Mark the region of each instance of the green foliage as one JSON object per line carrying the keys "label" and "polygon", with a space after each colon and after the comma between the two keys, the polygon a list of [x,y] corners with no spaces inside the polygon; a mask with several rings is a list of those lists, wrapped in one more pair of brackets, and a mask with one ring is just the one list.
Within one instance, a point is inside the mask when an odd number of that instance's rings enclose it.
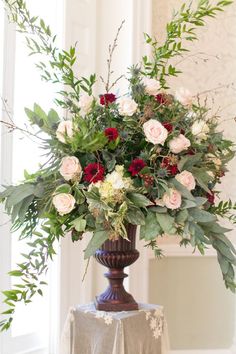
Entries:
{"label": "green foliage", "polygon": [[140,239],[145,239],[145,241],[149,241],[156,238],[160,235],[162,234],[162,230],[157,220],[156,213],[148,211],[147,215],[145,218],[145,224],[141,226],[140,231]]}
{"label": "green foliage", "polygon": [[188,5],[184,2],[180,9],[180,10],[174,13],[173,18],[166,26],[166,38],[163,45],[159,45],[158,41],[147,34],[145,34],[145,42],[152,47],[152,58],[150,59],[146,56],[143,57],[143,66],[146,74],[153,78],[159,77],[163,88],[166,88],[166,78],[170,76],[176,76],[181,72],[168,61],[176,56],[180,56],[189,51],[185,46],[185,42],[192,42],[197,40],[197,28],[205,25],[207,17],[214,18],[218,12],[223,11],[226,6],[230,5],[233,1],[218,1],[217,4],[211,4],[209,0],[199,0],[196,9],[192,9],[192,2]]}
{"label": "green foliage", "polygon": [[[145,34],[146,42],[152,46],[153,59],[143,58],[143,66],[133,66],[130,70],[130,92],[138,109],[132,114],[123,114],[117,101],[103,105],[91,94],[96,78],[94,74],[88,78],[76,76],[74,68],[78,65],[75,45],[67,51],[56,47],[56,38],[43,20],[30,14],[23,0],[4,0],[9,13],[10,20],[16,23],[18,30],[25,35],[30,54],[39,58],[37,66],[44,81],[60,85],[60,89],[54,101],[69,114],[70,122],[62,139],[58,139],[57,129],[62,120],[54,109],[47,113],[36,103],[32,109],[25,108],[30,124],[37,128],[37,135],[44,132],[49,136],[41,141],[46,162],[36,173],[30,174],[25,170],[25,178],[20,185],[5,187],[0,198],[12,220],[12,231],[19,230],[20,239],[26,239],[30,252],[22,255],[23,261],[9,275],[21,279],[11,290],[3,292],[8,309],[4,312],[7,318],[0,323],[0,329],[4,330],[10,327],[17,302],[22,301],[27,304],[32,301],[35,294],[42,295],[45,283],[41,280],[48,268],[48,261],[54,257],[57,242],[69,231],[73,242],[81,240],[85,232],[91,232],[92,236],[84,253],[86,260],[108,239],[115,240],[119,237],[127,238],[126,224],[140,225],[140,238],[147,242],[146,246],[152,249],[158,258],[163,255],[158,245],[158,237],[176,235],[180,236],[180,245],[190,245],[204,254],[206,248],[213,246],[216,250],[226,287],[235,290],[234,280],[235,250],[232,244],[224,234],[230,230],[219,225],[217,217],[225,217],[236,224],[235,212],[236,206],[230,201],[213,205],[212,197],[216,194],[215,187],[227,170],[227,164],[234,156],[234,144],[216,130],[217,125],[208,108],[197,100],[190,107],[186,107],[167,91],[160,90],[158,97],[148,95],[143,78],[148,77],[160,80],[162,89],[166,87],[166,78],[180,73],[169,60],[186,52],[185,43],[196,39],[196,29],[205,24],[206,17],[213,17],[231,1],[221,1],[212,6],[208,0],[199,0],[196,10],[184,4],[166,27],[167,36],[165,43],[161,45],[149,36]],[[143,124],[151,119],[170,127],[164,144],[153,144],[146,134]],[[174,153],[170,147],[170,141],[181,134],[189,139],[190,149]],[[200,120],[208,124],[209,132],[203,140],[193,134],[192,125]],[[174,175],[190,171],[196,183],[195,189],[187,187]],[[111,70],[111,57],[116,46],[117,36],[113,46],[109,47],[108,80],[105,84],[106,94],[115,86],[110,82]],[[91,106],[86,115],[80,107],[81,92],[90,95]],[[171,189],[175,190],[178,200],[171,205],[166,201],[171,194]],[[116,138],[106,135],[106,128],[112,128]],[[68,165],[63,166],[64,158],[69,158]]]}
{"label": "green foliage", "polygon": [[85,251],[84,258],[85,256],[85,260],[86,259],[93,255],[98,248],[107,240],[108,236],[108,234],[106,230],[99,230],[101,231],[96,231],[90,241]]}
{"label": "green foliage", "polygon": [[8,13],[10,21],[16,23],[18,31],[25,35],[27,47],[28,47],[30,56],[43,57],[36,65],[41,73],[41,77],[44,81],[62,85],[69,88],[66,90],[60,90],[59,93],[61,98],[56,99],[56,103],[60,106],[74,112],[79,110],[78,109],[75,102],[78,101],[81,90],[91,94],[93,86],[96,80],[96,76],[94,74],[87,78],[83,77],[79,78],[76,77],[74,71],[74,66],[78,64],[76,54],[76,44],[70,47],[69,51],[63,50],[59,50],[56,44],[57,40],[57,36],[52,34],[50,27],[44,22],[44,20],[36,16],[32,16],[27,8],[26,2],[22,0],[18,0],[14,1],[10,0],[4,0]]}

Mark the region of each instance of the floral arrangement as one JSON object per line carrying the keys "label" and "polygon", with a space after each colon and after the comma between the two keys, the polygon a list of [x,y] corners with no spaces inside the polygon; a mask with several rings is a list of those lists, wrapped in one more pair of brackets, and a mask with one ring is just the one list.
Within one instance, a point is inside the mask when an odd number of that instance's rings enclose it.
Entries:
{"label": "floral arrangement", "polygon": [[[31,127],[35,126],[41,130],[35,134],[48,154],[48,161],[34,174],[25,173],[25,180],[17,185],[6,186],[0,197],[12,220],[13,230],[20,230],[21,238],[28,238],[32,250],[10,275],[23,279],[12,290],[4,292],[9,309],[5,313],[8,317],[1,322],[1,329],[9,329],[16,303],[20,301],[30,302],[34,293],[42,294],[40,275],[47,270],[48,259],[53,257],[55,243],[69,231],[73,242],[81,240],[86,232],[90,232],[91,236],[85,251],[86,260],[108,239],[115,240],[120,237],[127,238],[126,224],[140,225],[140,237],[159,257],[162,253],[156,240],[164,235],[179,235],[180,245],[190,245],[204,254],[205,249],[212,246],[216,250],[226,287],[235,290],[234,275],[235,256],[236,252],[232,244],[225,235],[229,230],[219,224],[218,217],[225,217],[234,222],[235,205],[230,201],[216,203],[220,193],[215,188],[227,171],[227,164],[234,156],[233,143],[225,138],[218,130],[218,117],[211,112],[198,96],[194,96],[186,89],[179,89],[174,95],[168,87],[168,76],[177,76],[178,70],[168,60],[187,51],[183,43],[196,40],[196,28],[205,24],[205,17],[213,17],[232,1],[219,1],[217,5],[212,5],[206,0],[200,0],[196,9],[184,4],[167,26],[167,36],[164,44],[160,45],[146,33],[146,43],[152,47],[152,58],[144,57],[141,64],[130,68],[129,83],[129,94],[118,97],[113,88],[118,81],[111,83],[111,63],[120,27],[113,45],[109,47],[108,74],[104,92],[98,97],[93,96],[93,86],[96,81],[96,76],[77,78],[73,70],[76,60],[76,47],[61,51],[55,45],[55,37],[43,20],[31,16],[23,0],[5,2],[10,17],[18,26],[18,30],[24,34],[31,54],[40,55],[43,59],[37,65],[44,81],[63,84],[66,88],[59,92],[55,102],[69,114],[70,119],[64,119],[63,114],[51,109],[48,114],[36,103],[32,109],[25,108]],[[19,129],[8,122],[3,122],[9,129]]]}

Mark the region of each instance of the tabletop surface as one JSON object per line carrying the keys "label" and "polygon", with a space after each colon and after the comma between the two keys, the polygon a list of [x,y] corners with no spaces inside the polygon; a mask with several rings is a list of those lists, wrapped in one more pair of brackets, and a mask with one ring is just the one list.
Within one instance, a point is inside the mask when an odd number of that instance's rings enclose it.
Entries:
{"label": "tabletop surface", "polygon": [[62,349],[61,354],[164,354],[168,353],[168,336],[167,327],[162,306],[151,304],[139,304],[139,310],[135,311],[109,312],[97,311],[93,303],[76,306],[70,309],[64,329],[62,337]]}

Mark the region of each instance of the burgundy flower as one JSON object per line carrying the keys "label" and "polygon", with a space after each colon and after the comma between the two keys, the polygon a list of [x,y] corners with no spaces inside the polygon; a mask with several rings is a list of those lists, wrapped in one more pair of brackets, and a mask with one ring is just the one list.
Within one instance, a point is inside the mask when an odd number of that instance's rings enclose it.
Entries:
{"label": "burgundy flower", "polygon": [[165,105],[167,106],[171,104],[172,100],[171,96],[167,94],[163,93],[160,93],[156,95],[155,98],[157,102],[161,105]]}
{"label": "burgundy flower", "polygon": [[169,133],[171,133],[173,130],[173,125],[171,123],[165,122],[161,124],[166,128]]}
{"label": "burgundy flower", "polygon": [[130,166],[128,170],[129,170],[130,173],[131,171],[131,175],[134,176],[138,174],[146,165],[146,162],[144,160],[140,159],[137,158],[132,161]]}
{"label": "burgundy flower", "polygon": [[177,174],[179,172],[177,164],[172,162],[170,158],[166,157],[167,158],[164,158],[161,164],[161,168],[165,168],[168,172],[169,174],[173,176]]}
{"label": "burgundy flower", "polygon": [[185,134],[185,130],[181,128],[180,131],[180,133],[184,135]]}
{"label": "burgundy flower", "polygon": [[214,204],[215,200],[215,197],[214,192],[210,192],[212,193],[207,193],[206,198],[207,196],[208,201],[210,204]]}
{"label": "burgundy flower", "polygon": [[107,136],[107,137],[109,141],[113,141],[117,139],[119,135],[118,130],[115,128],[106,128],[104,132],[105,136]]}
{"label": "burgundy flower", "polygon": [[95,183],[104,179],[104,174],[105,170],[103,166],[99,163],[89,163],[84,169],[84,180],[90,183]]}
{"label": "burgundy flower", "polygon": [[107,106],[112,103],[116,100],[116,96],[114,94],[110,93],[107,93],[100,96],[100,104],[103,105]]}

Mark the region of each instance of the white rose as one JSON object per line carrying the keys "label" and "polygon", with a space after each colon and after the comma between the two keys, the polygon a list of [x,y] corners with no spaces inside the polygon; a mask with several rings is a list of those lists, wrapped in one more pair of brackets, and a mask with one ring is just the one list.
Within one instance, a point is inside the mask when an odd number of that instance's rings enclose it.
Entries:
{"label": "white rose", "polygon": [[74,209],[75,205],[75,198],[70,194],[65,193],[61,193],[56,195],[53,197],[53,204],[57,210],[60,215],[62,216],[69,213]]}
{"label": "white rose", "polygon": [[72,121],[64,121],[60,122],[57,129],[56,134],[57,139],[61,142],[64,143],[66,142],[65,138],[66,136],[70,138],[73,136],[73,125]]}
{"label": "white rose", "polygon": [[184,88],[180,88],[175,94],[175,98],[184,106],[189,107],[192,105],[193,101],[193,96],[189,90]]}
{"label": "white rose", "polygon": [[163,145],[168,135],[168,131],[167,130],[161,123],[156,120],[152,119],[149,120],[143,124],[144,133],[146,137],[147,141],[148,141],[156,145],[156,144],[160,144]]}
{"label": "white rose", "polygon": [[106,181],[112,184],[113,189],[121,189],[125,188],[125,184],[121,174],[116,171],[114,171],[106,176]]}
{"label": "white rose", "polygon": [[190,140],[186,138],[183,134],[180,134],[180,135],[176,137],[169,141],[169,147],[171,151],[172,152],[176,154],[182,152],[182,151],[187,149],[191,145]]}
{"label": "white rose", "polygon": [[81,165],[79,161],[76,157],[72,156],[67,156],[62,159],[60,169],[59,171],[60,173],[66,181],[68,181],[74,178],[74,179],[78,179],[81,177],[82,169]]}
{"label": "white rose", "polygon": [[181,193],[174,189],[169,189],[169,191],[164,194],[163,197],[163,201],[166,207],[173,210],[176,209],[180,208],[182,200]]}
{"label": "white rose", "polygon": [[119,114],[122,116],[131,116],[137,111],[138,105],[134,100],[128,97],[122,97],[118,102],[119,107],[118,105]]}
{"label": "white rose", "polygon": [[81,111],[82,114],[84,115],[88,114],[91,110],[94,99],[93,96],[91,96],[86,93],[86,94],[81,95],[79,100],[78,105],[80,107]]}
{"label": "white rose", "polygon": [[175,176],[176,180],[182,184],[184,186],[190,191],[194,189],[195,189],[196,185],[195,179],[191,172],[185,170]]}
{"label": "white rose", "polygon": [[145,92],[150,95],[156,96],[158,93],[161,87],[160,82],[158,80],[149,78],[144,78],[143,81],[143,83],[145,87]]}
{"label": "white rose", "polygon": [[194,122],[191,128],[191,131],[194,136],[196,136],[196,138],[201,140],[205,140],[207,139],[207,135],[209,132],[209,128],[207,124],[204,120],[199,120]]}

